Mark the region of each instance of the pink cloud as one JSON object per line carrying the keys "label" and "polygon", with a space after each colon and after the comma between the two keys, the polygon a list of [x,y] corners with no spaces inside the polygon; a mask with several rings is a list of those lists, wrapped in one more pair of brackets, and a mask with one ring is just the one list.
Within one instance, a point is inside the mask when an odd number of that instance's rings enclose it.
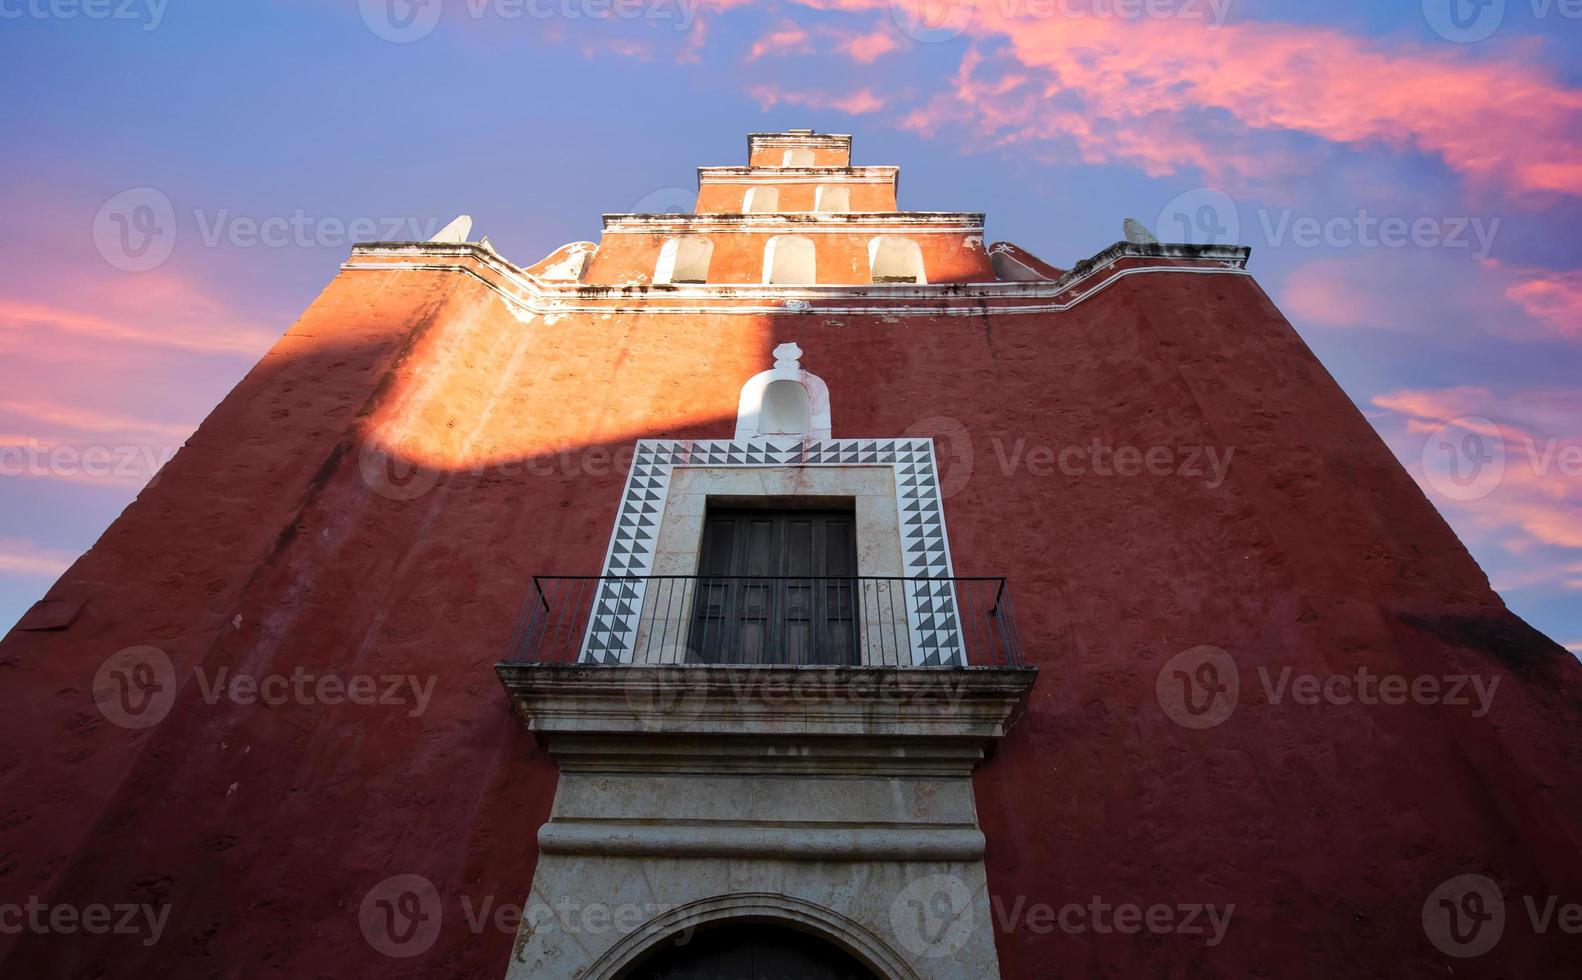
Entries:
{"label": "pink cloud", "polygon": [[[1086,161],[1132,163],[1152,174],[1172,173],[1184,165],[1200,166],[1211,176],[1256,174],[1259,158],[1225,151],[1226,140],[1198,118],[1207,112],[1227,119],[1243,132],[1295,132],[1343,144],[1431,152],[1474,185],[1517,193],[1582,195],[1582,92],[1563,84],[1526,49],[1494,57],[1460,48],[1368,40],[1330,28],[1264,23],[1213,26],[1203,5],[1204,19],[1027,15],[1025,7],[993,0],[974,0],[964,31],[1000,53],[1008,71],[1029,76],[1027,89],[1014,93],[972,83],[973,52],[951,90],[907,117],[908,126],[925,132],[945,121],[966,124],[981,134],[1008,143],[1073,139]],[[879,9],[878,0],[804,0],[804,6],[853,12]]]}
{"label": "pink cloud", "polygon": [[1573,339],[1582,339],[1582,269],[1556,272],[1536,271],[1507,287],[1505,295],[1520,304],[1530,317],[1550,327],[1556,334]]}
{"label": "pink cloud", "polygon": [[72,285],[70,304],[0,296],[0,330],[80,335],[101,340],[175,348],[207,354],[258,356],[270,347],[282,331],[238,321],[223,302],[192,281],[178,275],[151,272],[105,280],[82,277]]}
{"label": "pink cloud", "polygon": [[811,47],[811,39],[809,33],[801,27],[791,22],[784,22],[776,30],[764,35],[754,42],[744,60],[751,62],[769,54],[783,54],[809,51]]}
{"label": "pink cloud", "polygon": [[10,538],[0,538],[0,576],[40,579],[54,579],[64,572],[79,555],[42,547],[25,540]]}
{"label": "pink cloud", "polygon": [[858,63],[870,64],[883,55],[899,48],[900,44],[891,33],[881,30],[864,33],[851,33],[836,27],[817,27],[811,30],[790,21],[782,21],[775,29],[755,40],[744,58],[746,62],[755,61],[767,55],[804,54],[832,46]]}
{"label": "pink cloud", "polygon": [[69,406],[56,405],[38,401],[26,402],[0,399],[0,417],[18,417],[34,424],[44,423],[79,432],[124,434],[133,433],[159,436],[180,441],[186,439],[195,428],[195,424],[172,424],[149,420],[140,417]]}
{"label": "pink cloud", "polygon": [[[1438,249],[1372,249],[1361,253],[1309,260],[1293,268],[1276,292],[1281,308],[1298,323],[1342,329],[1371,329],[1430,334],[1438,340],[1502,339],[1524,342],[1582,339],[1582,270],[1555,271],[1512,266],[1493,259],[1473,260],[1466,250]],[[1244,225],[1242,239],[1258,234]]]}
{"label": "pink cloud", "polygon": [[[1530,556],[1525,561],[1529,568],[1540,570],[1540,578],[1525,584],[1542,584],[1544,578],[1582,590],[1582,498],[1582,389],[1492,390],[1478,385],[1439,389],[1407,389],[1376,396],[1370,402],[1388,414],[1374,417],[1375,423],[1434,502],[1461,525],[1493,540],[1506,552]],[[1434,448],[1427,441],[1447,425],[1451,432],[1475,433],[1497,452],[1502,466],[1498,482],[1474,500],[1448,498],[1423,465]]]}
{"label": "pink cloud", "polygon": [[777,104],[793,105],[813,109],[833,109],[852,115],[871,113],[881,110],[886,104],[884,100],[866,88],[842,95],[814,92],[784,91],[773,85],[758,85],[749,89],[749,94],[767,110]]}
{"label": "pink cloud", "polygon": [[846,37],[840,44],[840,49],[857,62],[869,65],[883,55],[899,48],[901,44],[888,32],[879,30],[870,33]]}

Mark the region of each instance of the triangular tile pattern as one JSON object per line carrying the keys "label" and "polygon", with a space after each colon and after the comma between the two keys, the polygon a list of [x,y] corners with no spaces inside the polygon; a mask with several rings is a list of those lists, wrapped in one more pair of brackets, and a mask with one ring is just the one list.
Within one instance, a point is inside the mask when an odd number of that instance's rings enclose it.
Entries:
{"label": "triangular tile pattern", "polygon": [[[951,566],[931,439],[909,439],[792,441],[769,439],[681,441],[639,440],[606,558],[603,576],[635,575],[634,579],[603,582],[594,603],[582,658],[595,663],[629,662],[642,608],[646,576],[650,574],[657,534],[674,466],[749,467],[882,465],[893,467],[906,578],[949,578]],[[922,665],[961,664],[965,659],[953,582],[907,582],[907,606],[915,663]]]}

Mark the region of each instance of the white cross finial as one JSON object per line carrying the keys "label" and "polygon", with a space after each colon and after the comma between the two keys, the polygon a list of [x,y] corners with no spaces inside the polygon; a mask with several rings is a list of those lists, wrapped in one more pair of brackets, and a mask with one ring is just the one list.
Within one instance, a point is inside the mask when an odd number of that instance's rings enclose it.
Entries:
{"label": "white cross finial", "polygon": [[799,360],[803,352],[795,342],[780,344],[772,353],[776,360],[774,367],[778,370],[800,371],[800,365]]}

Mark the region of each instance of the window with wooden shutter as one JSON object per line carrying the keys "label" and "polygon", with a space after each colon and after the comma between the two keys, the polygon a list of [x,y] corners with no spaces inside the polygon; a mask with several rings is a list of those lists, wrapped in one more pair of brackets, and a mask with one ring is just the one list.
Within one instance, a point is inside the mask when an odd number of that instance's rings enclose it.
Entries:
{"label": "window with wooden shutter", "polygon": [[708,663],[853,665],[859,663],[855,514],[850,511],[777,510],[710,510],[706,516],[688,648],[691,661]]}

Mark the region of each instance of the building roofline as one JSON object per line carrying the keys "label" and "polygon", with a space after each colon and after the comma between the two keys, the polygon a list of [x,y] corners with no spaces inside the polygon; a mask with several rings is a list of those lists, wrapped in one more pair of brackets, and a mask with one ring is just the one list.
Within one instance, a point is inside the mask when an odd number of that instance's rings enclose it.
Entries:
{"label": "building roofline", "polygon": [[341,268],[345,271],[390,272],[442,271],[470,275],[494,291],[522,315],[555,317],[572,313],[647,313],[677,315],[865,315],[938,316],[1029,315],[1060,313],[1084,303],[1122,279],[1139,275],[1227,275],[1251,279],[1244,266],[1252,250],[1246,246],[1140,243],[1122,241],[1081,262],[1057,280],[971,282],[923,284],[846,284],[768,285],[752,283],[726,284],[595,284],[546,280],[529,273],[482,243],[391,242],[359,243]]}
{"label": "building roofline", "polygon": [[710,226],[723,230],[784,230],[801,229],[855,232],[867,228],[891,230],[908,229],[923,232],[953,231],[963,229],[981,233],[985,220],[984,212],[861,211],[841,212],[799,212],[794,212],[625,214],[609,213],[602,215],[605,232],[640,231],[650,232],[671,229],[694,229]]}
{"label": "building roofline", "polygon": [[895,181],[901,168],[891,165],[811,167],[737,166],[698,166],[697,171],[700,182],[731,182],[720,178],[760,178],[769,182],[796,182],[800,179],[827,181],[844,177],[854,180],[874,180]]}
{"label": "building roofline", "polygon": [[845,148],[849,152],[853,142],[851,134],[821,134],[808,131],[789,131],[774,133],[749,133],[747,138],[748,144],[748,159],[750,160],[755,146],[793,145],[810,147]]}

